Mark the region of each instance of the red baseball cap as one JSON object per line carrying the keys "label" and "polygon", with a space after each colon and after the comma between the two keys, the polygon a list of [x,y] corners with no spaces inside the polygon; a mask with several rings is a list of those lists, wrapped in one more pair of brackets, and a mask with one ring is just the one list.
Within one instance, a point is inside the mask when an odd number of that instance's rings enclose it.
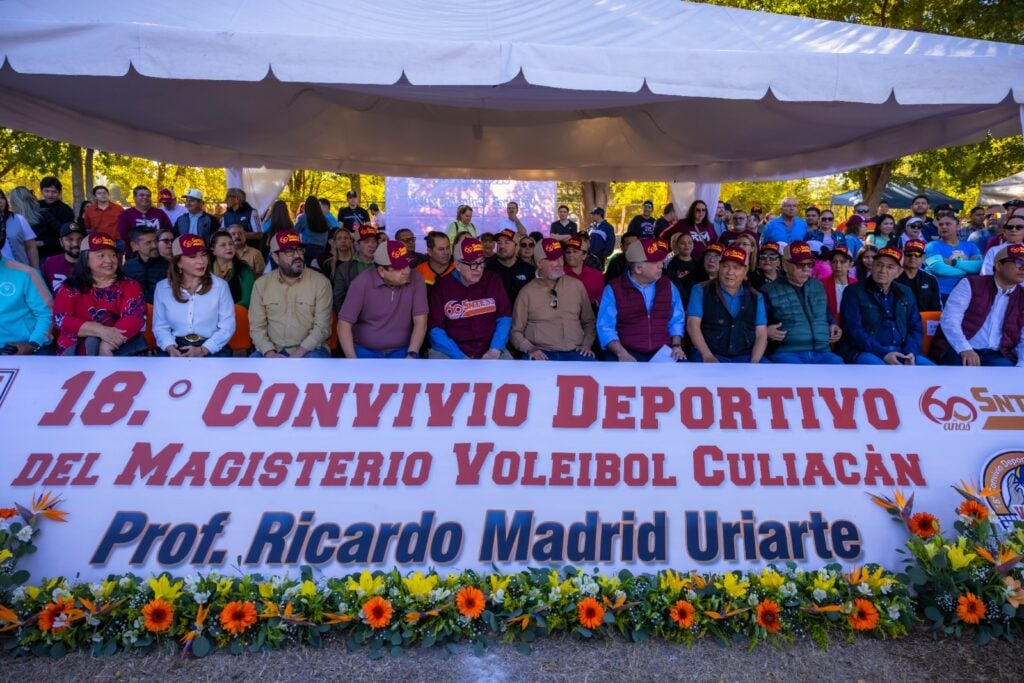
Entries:
{"label": "red baseball cap", "polygon": [[582,251],[582,239],[577,236],[572,236],[564,242],[563,249],[566,250],[570,248]]}
{"label": "red baseball cap", "polygon": [[781,255],[781,250],[779,244],[775,242],[766,242],[760,246],[759,253],[763,254],[767,252],[773,253],[777,255]]}
{"label": "red baseball cap", "polygon": [[482,243],[479,239],[470,237],[462,240],[459,245],[460,255],[459,260],[464,263],[475,263],[484,260],[484,251]]}
{"label": "red baseball cap", "polygon": [[705,253],[716,253],[720,255],[724,252],[725,247],[721,244],[716,242],[711,244],[706,247]]}
{"label": "red baseball cap", "polygon": [[358,236],[357,241],[361,241],[370,239],[377,240],[378,238],[378,231],[374,226],[367,224],[359,225],[358,232]]}
{"label": "red baseball cap", "polygon": [[892,259],[901,266],[903,258],[903,252],[896,248],[887,246],[878,250],[875,256],[876,260],[882,257],[887,257]]}
{"label": "red baseball cap", "polygon": [[904,246],[904,254],[914,254],[923,255],[927,244],[921,240],[912,239],[907,241]]}
{"label": "red baseball cap", "polygon": [[544,238],[536,243],[534,250],[534,256],[536,261],[543,260],[556,261],[562,259],[564,254],[562,246],[560,242],[551,238]]}
{"label": "red baseball cap", "polygon": [[161,201],[165,200],[172,201],[176,198],[172,190],[168,188],[164,188],[159,191],[158,196]]}
{"label": "red baseball cap", "polygon": [[206,248],[204,241],[198,235],[183,235],[176,239],[172,244],[172,256],[194,256],[199,253],[204,252]]}
{"label": "red baseball cap", "polygon": [[730,261],[741,265],[746,266],[747,252],[740,247],[734,246],[730,246],[723,251],[721,259],[722,262]]}
{"label": "red baseball cap", "polygon": [[994,258],[995,260],[1000,262],[1007,259],[1015,260],[1024,258],[1024,244],[1018,243],[1013,244],[1008,244],[999,249]]}
{"label": "red baseball cap", "polygon": [[496,235],[496,239],[507,239],[514,242],[516,241],[517,236],[516,232],[506,228],[500,231]]}
{"label": "red baseball cap", "polygon": [[849,260],[853,261],[853,257],[850,252],[848,248],[843,245],[838,245],[833,248],[829,254],[829,260],[837,254],[840,254],[844,256]]}
{"label": "red baseball cap", "polygon": [[301,247],[302,243],[300,236],[296,231],[281,231],[276,233],[270,243],[270,253],[294,250]]}
{"label": "red baseball cap", "polygon": [[409,267],[410,263],[408,256],[408,250],[405,244],[401,242],[393,240],[389,240],[380,244],[374,254],[374,264],[384,266],[399,270]]}
{"label": "red baseball cap", "polygon": [[660,239],[651,239],[641,238],[628,247],[625,254],[627,262],[632,263],[662,263],[671,253],[669,248],[666,242]]}
{"label": "red baseball cap", "polygon": [[815,259],[814,254],[807,242],[801,241],[795,241],[788,244],[785,248],[783,257],[788,261],[792,263],[800,263],[813,262]]}
{"label": "red baseball cap", "polygon": [[117,246],[115,241],[110,237],[104,234],[94,232],[87,235],[86,239],[81,243],[80,251],[93,251],[110,250],[117,251]]}

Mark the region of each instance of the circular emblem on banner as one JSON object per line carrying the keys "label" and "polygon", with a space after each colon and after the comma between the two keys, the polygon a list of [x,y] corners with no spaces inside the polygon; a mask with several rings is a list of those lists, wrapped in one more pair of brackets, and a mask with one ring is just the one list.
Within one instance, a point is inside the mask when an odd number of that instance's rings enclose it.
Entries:
{"label": "circular emblem on banner", "polygon": [[986,499],[1004,528],[1012,528],[1015,522],[1024,521],[1024,449],[1003,452],[990,459],[983,468],[981,478],[981,488],[996,491]]}

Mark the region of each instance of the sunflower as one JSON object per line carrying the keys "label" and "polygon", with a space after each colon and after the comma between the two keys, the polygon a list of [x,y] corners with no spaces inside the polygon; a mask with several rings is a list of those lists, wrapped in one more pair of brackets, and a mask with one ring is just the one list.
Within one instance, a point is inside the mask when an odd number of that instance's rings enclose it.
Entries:
{"label": "sunflower", "polygon": [[929,513],[921,512],[911,516],[908,522],[909,530],[916,536],[923,539],[928,539],[933,537],[939,529],[939,523],[937,518]]}
{"label": "sunflower", "polygon": [[879,613],[871,601],[863,598],[857,598],[854,602],[853,608],[849,616],[850,625],[857,631],[872,631],[877,625],[879,617]]}
{"label": "sunflower", "polygon": [[958,604],[956,612],[957,616],[965,623],[974,625],[979,623],[985,617],[986,608],[984,602],[978,598],[975,594],[969,592],[958,598]]}
{"label": "sunflower", "polygon": [[220,622],[225,631],[237,635],[244,633],[248,628],[256,623],[257,619],[256,607],[253,603],[246,601],[234,601],[227,604],[222,610],[220,614]]}
{"label": "sunflower", "polygon": [[375,596],[364,604],[362,609],[366,623],[373,629],[378,629],[387,627],[391,622],[393,614],[392,605],[388,600],[380,596]]}
{"label": "sunflower", "polygon": [[146,629],[152,632],[163,632],[169,629],[173,621],[174,613],[173,605],[162,599],[154,599],[142,608],[142,612],[144,619],[144,625]]}
{"label": "sunflower", "polygon": [[456,601],[459,613],[464,617],[471,619],[478,619],[484,611],[485,601],[482,591],[472,586],[468,586],[461,589],[456,595]]}
{"label": "sunflower", "polygon": [[980,503],[974,500],[966,500],[956,509],[960,515],[969,518],[973,521],[979,522],[987,518],[988,514],[988,509]]}
{"label": "sunflower", "polygon": [[583,627],[593,630],[597,629],[603,624],[604,610],[602,606],[592,597],[588,597],[578,603],[578,615],[580,623]]}
{"label": "sunflower", "polygon": [[778,603],[770,599],[766,599],[758,604],[756,612],[757,616],[756,622],[758,626],[763,628],[769,632],[780,632],[782,626],[780,617],[781,609]]}
{"label": "sunflower", "polygon": [[678,600],[670,609],[669,614],[671,619],[679,628],[686,629],[690,628],[693,624],[695,615],[695,608],[689,601],[683,600]]}

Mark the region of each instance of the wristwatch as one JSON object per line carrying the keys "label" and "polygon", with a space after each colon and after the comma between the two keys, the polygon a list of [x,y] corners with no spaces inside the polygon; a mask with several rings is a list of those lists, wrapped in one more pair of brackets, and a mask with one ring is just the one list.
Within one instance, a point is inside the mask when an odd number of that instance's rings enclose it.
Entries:
{"label": "wristwatch", "polygon": [[405,358],[409,359],[410,358],[416,359],[420,358],[420,355],[417,351],[409,350],[406,355]]}
{"label": "wristwatch", "polygon": [[41,348],[40,344],[37,343],[33,341],[28,342],[28,343],[32,350],[33,354],[37,353],[40,349]]}

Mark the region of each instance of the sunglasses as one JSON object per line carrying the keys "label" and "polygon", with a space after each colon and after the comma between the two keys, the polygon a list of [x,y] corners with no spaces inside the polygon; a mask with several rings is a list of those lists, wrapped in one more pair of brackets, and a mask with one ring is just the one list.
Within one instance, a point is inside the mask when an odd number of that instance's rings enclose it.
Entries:
{"label": "sunglasses", "polygon": [[520,248],[533,248],[536,244],[532,242],[523,242],[521,243],[520,244]]}
{"label": "sunglasses", "polygon": [[1024,259],[1004,259],[1000,261],[1001,264],[1005,264],[1009,263],[1014,265],[1018,268],[1024,268]]}
{"label": "sunglasses", "polygon": [[1003,229],[1004,231],[1009,230],[1013,231],[1020,230],[1024,230],[1024,224],[1014,224],[1012,225],[1005,225]]}
{"label": "sunglasses", "polygon": [[555,289],[550,290],[551,298],[550,303],[550,307],[557,310],[558,304],[558,300],[557,293]]}
{"label": "sunglasses", "polygon": [[460,264],[474,271],[482,269],[486,263],[483,261],[477,261],[471,263],[463,261],[459,261]]}
{"label": "sunglasses", "polygon": [[866,214],[870,213],[870,210],[868,209],[860,209],[855,211],[858,214]]}

